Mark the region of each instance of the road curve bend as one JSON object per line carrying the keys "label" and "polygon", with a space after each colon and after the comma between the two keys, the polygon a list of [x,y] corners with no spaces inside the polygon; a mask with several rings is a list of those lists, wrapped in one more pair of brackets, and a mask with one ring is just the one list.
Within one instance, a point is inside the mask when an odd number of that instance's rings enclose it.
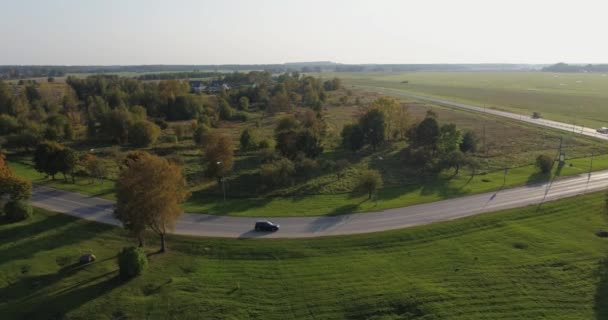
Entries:
{"label": "road curve bend", "polygon": [[[252,230],[255,221],[263,218],[235,217],[185,213],[176,224],[173,234],[208,237],[241,238],[305,238],[357,234],[398,229],[456,219],[504,209],[522,207],[608,188],[608,170],[587,174],[583,174],[542,184],[525,186],[441,201],[375,212],[315,217],[292,217],[272,218],[272,221],[281,225],[280,231],[273,233],[257,233]],[[38,207],[97,222],[119,226],[120,222],[112,217],[114,203],[108,200],[66,191],[39,186],[35,186],[31,200],[32,205]]]}

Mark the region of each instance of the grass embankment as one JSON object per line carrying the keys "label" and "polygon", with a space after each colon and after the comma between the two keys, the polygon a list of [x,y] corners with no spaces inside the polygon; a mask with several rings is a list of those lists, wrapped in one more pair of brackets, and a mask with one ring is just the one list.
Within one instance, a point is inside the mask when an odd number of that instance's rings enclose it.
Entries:
{"label": "grass embankment", "polygon": [[[439,176],[425,183],[408,186],[386,188],[379,191],[375,200],[368,200],[366,195],[351,193],[320,195],[311,195],[296,197],[240,198],[229,198],[224,203],[221,197],[207,196],[194,196],[183,205],[186,212],[241,216],[307,216],[330,215],[379,210],[406,206],[496,190],[503,188],[512,187],[542,182],[557,176],[561,177],[588,172],[590,164],[590,158],[567,160],[566,165],[559,171],[556,165],[550,177],[539,175],[536,168],[532,165],[509,169],[505,180],[503,170],[472,177],[464,169],[457,177],[451,174]],[[87,179],[79,179],[76,184],[67,183],[60,179],[54,181],[47,179],[27,165],[13,162],[10,167],[18,175],[30,179],[36,184],[113,199],[113,182],[107,181],[92,183]],[[608,155],[594,157],[592,170],[601,170],[608,169]]]}
{"label": "grass embankment", "polygon": [[608,122],[608,94],[605,89],[608,85],[608,77],[604,74],[576,74],[533,72],[413,72],[409,73],[349,73],[323,74],[323,77],[339,76],[348,85],[359,85],[367,87],[387,88],[400,90],[417,94],[449,99],[455,101],[531,115],[534,111],[539,112],[546,118],[559,121],[592,127],[606,126]]}
{"label": "grass embankment", "polygon": [[[124,230],[38,210],[31,221],[0,226],[0,313],[4,319],[270,319],[608,319],[608,287],[607,240],[596,236],[595,231],[607,227],[604,210],[604,193],[596,193],[521,209],[515,209],[439,224],[383,233],[308,240],[237,240],[197,239],[173,236],[169,238],[170,253],[151,256],[150,267],[144,275],[127,282],[117,280],[116,252],[133,243],[126,239]],[[84,267],[75,264],[79,254],[93,251],[99,261]],[[149,243],[148,251],[152,253],[159,244]]]}

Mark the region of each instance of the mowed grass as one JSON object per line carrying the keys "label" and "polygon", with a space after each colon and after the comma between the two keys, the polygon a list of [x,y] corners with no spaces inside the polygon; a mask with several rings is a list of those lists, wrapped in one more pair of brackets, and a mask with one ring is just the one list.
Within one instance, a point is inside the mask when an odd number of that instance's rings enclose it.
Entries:
{"label": "mowed grass", "polygon": [[342,78],[347,85],[355,85],[370,88],[390,88],[418,94],[449,99],[456,101],[529,115],[536,111],[541,113],[544,118],[591,127],[608,126],[608,76],[604,74],[582,74],[531,72],[411,72],[407,73],[332,73],[320,74],[326,78],[336,76]]}
{"label": "mowed grass", "polygon": [[[314,194],[302,196],[279,196],[267,197],[227,198],[226,202],[219,196],[194,194],[183,206],[185,212],[221,215],[266,217],[287,216],[309,216],[336,215],[360,212],[375,211],[436,201],[479,193],[494,191],[499,189],[546,182],[568,176],[586,173],[591,169],[595,171],[608,169],[608,154],[592,158],[582,158],[567,160],[564,166],[560,168],[555,164],[551,175],[540,175],[534,164],[508,169],[506,177],[503,170],[473,176],[463,169],[459,175],[448,172],[421,182],[392,187],[383,188],[370,200],[366,194],[355,192],[347,192],[335,194]],[[105,180],[94,184],[82,178],[75,184],[59,179],[53,181],[36,172],[32,167],[25,164],[12,162],[10,165],[15,174],[30,179],[36,184],[115,200],[112,181]]]}
{"label": "mowed grass", "polygon": [[[521,209],[516,209],[439,224],[389,232],[353,236],[300,240],[230,240],[169,237],[169,253],[154,256],[158,244],[151,237],[146,250],[151,254],[149,269],[140,277],[124,283],[117,278],[116,254],[123,247],[134,243],[126,238],[124,230],[38,210],[31,221],[0,225],[0,315],[5,319],[346,319],[608,319],[608,240],[594,234],[607,226],[603,192]],[[79,254],[93,252],[99,261],[85,267],[76,264]]]}

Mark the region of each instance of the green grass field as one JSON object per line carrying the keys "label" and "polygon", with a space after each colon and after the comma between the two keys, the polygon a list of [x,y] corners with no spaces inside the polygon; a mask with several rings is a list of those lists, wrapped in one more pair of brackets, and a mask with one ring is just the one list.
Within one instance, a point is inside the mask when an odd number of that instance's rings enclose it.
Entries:
{"label": "green grass field", "polygon": [[[150,267],[144,275],[127,282],[118,281],[115,255],[123,247],[131,244],[123,230],[37,210],[34,218],[26,222],[0,225],[0,313],[3,319],[349,319],[604,319],[608,318],[608,240],[595,236],[595,232],[608,226],[603,208],[604,193],[596,193],[522,209],[516,209],[434,225],[374,234],[307,240],[228,240],[169,237],[169,253],[150,256]],[[76,264],[79,254],[93,252],[99,260],[85,267]],[[151,237],[147,250],[153,255],[158,245]]]}
{"label": "green grass field", "polygon": [[368,88],[390,88],[423,95],[445,98],[456,101],[530,115],[535,111],[540,112],[544,118],[591,127],[608,126],[608,76],[604,74],[581,74],[530,72],[412,72],[409,73],[325,73],[320,75],[325,78],[337,76],[343,79],[346,85],[356,85]]}
{"label": "green grass field", "polygon": [[[569,159],[561,169],[555,166],[551,176],[539,175],[535,166],[530,165],[509,169],[506,179],[502,170],[474,176],[473,178],[464,170],[457,176],[447,173],[421,183],[385,188],[379,191],[374,200],[368,200],[367,195],[349,192],[334,194],[325,194],[285,197],[268,197],[230,198],[224,203],[221,196],[200,195],[195,192],[183,207],[187,212],[239,216],[305,216],[336,215],[357,212],[375,211],[424,203],[473,194],[546,181],[550,179],[569,176],[588,172],[591,164],[590,158]],[[114,199],[113,182],[106,180],[100,183],[92,183],[87,179],[81,178],[74,184],[66,182],[62,179],[53,180],[47,179],[28,165],[12,162],[11,168],[15,174],[30,179],[36,184],[107,198]],[[608,170],[608,155],[594,157],[593,170]]]}

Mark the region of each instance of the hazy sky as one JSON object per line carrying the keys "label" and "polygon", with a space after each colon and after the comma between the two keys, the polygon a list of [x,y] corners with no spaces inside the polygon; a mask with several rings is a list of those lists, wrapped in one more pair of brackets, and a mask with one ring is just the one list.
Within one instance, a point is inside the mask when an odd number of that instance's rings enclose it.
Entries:
{"label": "hazy sky", "polygon": [[370,0],[366,1],[220,0],[0,0],[0,64],[248,64],[327,60],[345,63],[472,63],[505,62],[509,63],[608,62],[608,1],[518,0],[495,1],[491,0]]}

